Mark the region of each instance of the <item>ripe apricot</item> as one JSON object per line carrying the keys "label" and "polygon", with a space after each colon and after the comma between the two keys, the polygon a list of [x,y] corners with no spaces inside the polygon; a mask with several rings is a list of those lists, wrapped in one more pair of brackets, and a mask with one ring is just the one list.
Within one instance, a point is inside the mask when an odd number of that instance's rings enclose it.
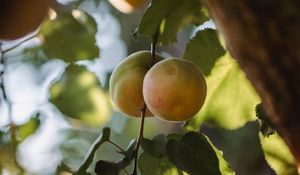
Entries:
{"label": "ripe apricot", "polygon": [[109,1],[115,8],[124,13],[130,13],[132,12],[139,7],[143,5],[146,1],[147,0],[109,0]]}
{"label": "ripe apricot", "polygon": [[[140,116],[140,110],[144,103],[142,91],[144,77],[148,70],[152,64],[152,59],[151,52],[147,51],[140,51],[130,55],[126,58],[116,67],[111,76],[110,81],[110,93],[112,101],[119,110],[125,114],[129,116],[138,117]],[[162,60],[162,56],[156,55],[155,62]],[[146,116],[152,116],[151,112],[147,108],[146,112]]]}
{"label": "ripe apricot", "polygon": [[147,73],[144,79],[143,88],[143,96],[146,104],[150,111],[156,116],[164,120],[171,121],[183,121],[191,118],[199,111],[203,104],[206,96],[206,82],[203,75],[199,69],[192,63],[188,61],[182,59],[176,58],[170,58],[162,61],[154,65]]}
{"label": "ripe apricot", "polygon": [[20,38],[33,31],[37,29],[47,15],[49,7],[50,7],[52,0],[0,0],[0,23],[1,27],[0,32],[0,40],[11,40]]}

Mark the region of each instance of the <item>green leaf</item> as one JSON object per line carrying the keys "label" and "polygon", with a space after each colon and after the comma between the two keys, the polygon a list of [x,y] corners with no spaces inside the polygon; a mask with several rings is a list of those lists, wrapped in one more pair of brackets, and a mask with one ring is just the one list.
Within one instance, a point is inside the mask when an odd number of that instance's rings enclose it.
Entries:
{"label": "green leaf", "polygon": [[101,160],[97,162],[95,168],[95,173],[98,175],[119,175],[120,169],[116,163],[111,162],[107,161]]}
{"label": "green leaf", "polygon": [[261,103],[260,103],[256,105],[255,109],[257,118],[258,118],[260,126],[260,131],[263,135],[263,136],[267,137],[275,133],[276,131],[273,125],[269,119],[268,118],[266,113],[263,108]]}
{"label": "green leaf", "polygon": [[59,110],[67,116],[74,119],[79,119],[82,123],[97,127],[101,124],[105,124],[108,120],[110,115],[110,106],[108,98],[103,91],[97,78],[94,74],[90,72],[83,66],[76,65],[70,64],[67,68],[64,74],[61,79],[56,82],[51,88],[51,95],[50,99],[52,103],[54,103]]}
{"label": "green leaf", "polygon": [[212,70],[210,75],[206,77],[207,85],[207,96],[204,105],[196,117],[186,123],[185,128],[188,130],[192,130],[197,131],[203,122],[207,122],[219,127],[229,129],[234,129],[238,128],[242,126],[247,122],[255,119],[255,111],[254,109],[256,105],[260,100],[256,92],[246,77],[243,71],[241,71],[238,65],[235,60],[230,57],[228,53],[226,55],[218,60]]}
{"label": "green leaf", "polygon": [[21,61],[25,63],[29,63],[29,64],[33,65],[38,68],[45,64],[48,60],[49,62],[48,58],[40,48],[40,46],[34,46],[32,47],[24,48],[22,52],[21,59],[22,57]]}
{"label": "green leaf", "polygon": [[87,153],[85,158],[82,164],[76,173],[73,174],[76,175],[83,175],[81,174],[86,173],[86,171],[89,167],[93,161],[95,154],[98,149],[103,143],[107,142],[110,138],[110,128],[103,128],[102,133],[94,142],[93,144]]}
{"label": "green leaf", "polygon": [[206,138],[214,150],[217,155],[219,162],[219,168],[221,172],[222,175],[234,175],[235,173],[232,169],[230,165],[225,159],[223,156],[223,152],[221,151],[213,145],[213,144],[209,139],[207,136]]}
{"label": "green leaf", "polygon": [[153,138],[153,140],[148,139],[144,138],[142,140],[141,145],[144,151],[148,153],[152,156],[156,158],[161,158],[165,156],[166,154],[166,147],[167,139],[165,135],[161,134]]}
{"label": "green leaf", "polygon": [[142,175],[184,175],[184,173],[179,169],[165,156],[161,158],[157,158],[150,155],[149,153],[145,152],[140,155],[138,163],[139,169]]}
{"label": "green leaf", "polygon": [[210,144],[204,136],[195,132],[191,132],[184,135],[181,141],[171,140],[168,141],[166,151],[167,149],[167,154],[170,160],[179,168],[192,175],[196,175],[200,173],[205,174],[221,175],[219,168],[219,162],[216,154]]}
{"label": "green leaf", "polygon": [[39,115],[38,113],[36,116],[32,118],[27,122],[22,125],[18,126],[18,132],[17,130],[18,136],[18,141],[21,142],[31,135],[35,133],[39,127],[40,126],[40,122]]}
{"label": "green leaf", "polygon": [[119,169],[124,169],[131,164],[131,163],[135,157],[137,140],[135,139],[133,139],[129,144],[124,154],[122,154],[126,156],[125,157],[121,159],[120,160],[115,162],[116,165],[118,165]]}
{"label": "green leaf", "polygon": [[98,175],[118,175],[120,171],[130,165],[130,164],[135,157],[135,150],[137,142],[136,139],[133,139],[129,144],[125,152],[122,152],[122,153],[125,157],[121,159],[118,161],[113,162],[102,160],[101,160],[96,163],[95,172]]}
{"label": "green leaf", "polygon": [[180,134],[174,133],[172,133],[168,135],[167,138],[169,140],[173,139],[179,141],[182,139],[182,135]]}
{"label": "green leaf", "polygon": [[225,160],[221,151],[214,147],[214,149],[216,153],[220,164],[219,167],[220,170],[222,175],[234,175],[235,173],[232,169],[228,162]]}
{"label": "green leaf", "polygon": [[[136,143],[137,145],[137,141],[138,140],[135,139],[131,140],[131,141],[127,147],[128,148],[124,151],[126,152],[120,151],[116,151],[119,153],[123,155],[129,159],[131,159],[129,160],[133,159],[135,153]],[[122,164],[121,162],[120,160],[120,164]],[[126,164],[126,160],[124,163]]]}
{"label": "green leaf", "polygon": [[43,42],[41,47],[49,58],[58,58],[63,60],[67,62],[73,62],[81,60],[94,59],[99,57],[99,49],[96,45],[96,41],[95,36],[97,29],[97,25],[93,18],[86,13],[77,10],[76,13],[66,13],[58,14],[57,18],[53,20],[49,20],[45,22],[41,29],[40,33]]}
{"label": "green leaf", "polygon": [[265,174],[274,175],[273,170],[268,166],[263,153],[260,142],[259,137],[259,125],[257,121],[247,122],[243,127],[233,130],[229,130],[222,128],[214,128],[202,126],[202,130],[211,138],[212,142],[216,143],[221,150],[223,151],[223,155],[233,168],[233,169],[237,171],[237,174],[250,174],[248,175]]}
{"label": "green leaf", "polygon": [[219,58],[227,52],[223,49],[223,48],[219,40],[216,30],[210,29],[203,29],[205,30],[198,31],[194,37],[190,41],[187,45],[184,54],[184,58],[191,61],[197,65],[203,72],[206,76],[210,74],[213,67],[218,58]]}
{"label": "green leaf", "polygon": [[260,139],[262,147],[263,148],[265,157],[267,161],[272,168],[279,175],[293,175],[297,174],[297,169],[295,161],[288,147],[280,136],[277,133],[265,138],[261,133],[260,135]]}
{"label": "green leaf", "polygon": [[158,31],[158,37],[157,42],[165,45],[171,43],[176,42],[176,38],[177,34],[182,27],[189,24],[193,24],[200,25],[208,19],[202,9],[202,5],[199,0],[156,0],[152,0],[151,4],[145,12],[141,20],[140,24],[138,28],[138,32],[143,35],[144,35],[150,39],[154,38]]}

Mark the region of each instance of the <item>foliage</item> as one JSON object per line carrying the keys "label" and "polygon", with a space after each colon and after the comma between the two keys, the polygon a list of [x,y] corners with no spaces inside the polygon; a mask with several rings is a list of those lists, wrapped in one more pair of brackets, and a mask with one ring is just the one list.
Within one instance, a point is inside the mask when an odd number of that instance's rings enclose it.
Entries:
{"label": "foliage", "polygon": [[146,175],[184,175],[184,172],[183,172],[174,165],[166,156],[159,158],[151,156],[149,153],[145,152],[140,156],[139,161],[139,166],[141,173],[141,174]]}
{"label": "foliage", "polygon": [[296,168],[295,161],[289,149],[280,136],[277,134],[272,135],[268,137],[267,138],[262,136],[262,134],[259,135],[266,159],[271,167],[275,170],[278,175],[293,175],[297,174],[297,170]]}
{"label": "foliage", "polygon": [[39,114],[35,115],[37,116],[31,118],[30,120],[25,123],[19,126],[18,125],[17,134],[17,138],[19,142],[21,142],[25,140],[27,138],[32,135],[36,132],[40,125],[40,121]]}
{"label": "foliage", "polygon": [[166,175],[173,174],[183,175],[184,174],[197,174],[200,172],[206,174],[221,174],[220,170],[225,173],[225,169],[230,169],[229,167],[225,168],[227,165],[224,159],[220,159],[222,162],[222,166],[225,165],[224,167],[219,167],[219,160],[215,150],[204,135],[194,132],[189,132],[182,136],[176,134],[168,135],[167,137],[163,135],[159,135],[153,138],[152,140],[146,139],[143,140],[142,145],[144,151],[141,155],[139,159],[139,166],[142,174]]}
{"label": "foliage", "polygon": [[108,119],[109,115],[109,107],[108,100],[106,96],[100,86],[100,84],[97,78],[94,74],[90,72],[83,66],[75,65],[72,64],[67,67],[65,72],[61,79],[52,85],[50,90],[51,92],[51,100],[58,108],[62,112],[69,117],[79,119],[89,125],[94,126],[99,126],[100,123],[105,123]]}
{"label": "foliage", "polygon": [[206,101],[203,107],[195,118],[187,122],[185,126],[188,130],[197,130],[203,122],[208,122],[213,124],[219,127],[231,129],[235,129],[240,127],[244,125],[247,121],[251,120],[255,120],[255,111],[253,110],[259,101],[259,99],[255,91],[243,73],[238,66],[235,60],[231,58],[229,54],[227,54],[219,59],[212,70],[210,75],[206,77],[207,82],[208,86],[208,92]]}
{"label": "foliage", "polygon": [[43,40],[41,47],[46,54],[50,58],[59,58],[67,62],[74,62],[79,60],[83,60],[92,59],[98,58],[99,54],[99,50],[96,43],[95,35],[97,31],[97,25],[93,18],[89,15],[81,11],[76,10],[71,13],[58,13],[57,19],[46,21],[40,30],[40,34]]}
{"label": "foliage", "polygon": [[260,125],[260,131],[263,135],[263,136],[267,137],[275,133],[276,132],[274,127],[271,123],[267,118],[266,112],[264,110],[261,103],[257,105],[256,104],[255,112],[256,110],[256,115],[259,121]]}
{"label": "foliage", "polygon": [[94,155],[96,151],[101,145],[107,141],[109,141],[110,133],[110,129],[108,128],[104,128],[102,131],[102,133],[96,140],[89,151],[87,155],[88,155],[85,159],[83,164],[80,167],[76,173],[74,173],[74,175],[89,174],[86,171],[92,162],[94,158]]}
{"label": "foliage", "polygon": [[[78,0],[63,4],[56,4],[52,10],[56,16],[45,20],[34,37],[38,42],[24,47],[20,46],[23,42],[17,44],[9,54],[1,49],[1,60],[4,67],[11,66],[4,59],[4,55],[17,62],[13,57],[20,57],[21,62],[31,63],[36,66],[40,66],[56,59],[62,60],[65,64],[65,69],[62,74],[53,78],[47,87],[49,91],[49,100],[66,118],[61,119],[68,122],[72,134],[66,136],[60,146],[62,154],[62,164],[57,169],[57,173],[67,172],[76,175],[89,175],[93,174],[110,175],[126,174],[127,169],[132,169],[136,159],[140,175],[196,175],[200,174],[228,175],[240,173],[239,161],[243,158],[242,163],[249,163],[249,167],[259,164],[272,173],[292,175],[296,173],[295,162],[288,148],[280,137],[272,128],[272,124],[266,120],[265,113],[259,103],[260,99],[235,60],[222,46],[219,37],[218,31],[214,29],[206,29],[197,31],[195,35],[186,42],[180,45],[183,52],[182,57],[194,63],[206,75],[208,94],[204,106],[194,118],[184,123],[181,131],[178,124],[174,124],[172,129],[168,130],[168,134],[162,133],[150,139],[146,136],[135,139],[126,137],[137,130],[137,125],[131,123],[138,122],[131,119],[126,119],[111,106],[107,91],[101,87],[97,70],[91,71],[91,65],[100,63],[103,55],[106,50],[105,44],[112,42],[109,38],[99,38],[98,34],[102,32],[98,26],[111,27],[96,19],[95,11],[91,12],[84,10],[87,0]],[[183,28],[196,30],[194,26],[198,26],[209,20],[207,12],[200,0],[153,0],[142,16],[139,24],[133,24],[137,28],[136,33],[141,35],[152,41],[154,45],[157,43],[169,47],[177,41],[182,42],[179,37]],[[0,126],[0,173],[7,171],[18,173],[22,172],[23,168],[18,162],[18,147],[44,127],[42,118],[39,113],[27,120],[17,124],[10,121],[8,125]],[[4,101],[12,103],[7,105],[14,106],[14,101],[9,101],[6,96],[4,69],[1,73],[1,111],[5,108]],[[65,164],[65,159],[74,159],[78,164],[75,169]],[[113,148],[118,150],[106,157],[104,152]],[[162,125],[151,124],[151,130],[158,130]],[[119,20],[130,18],[130,15],[123,16],[117,12]],[[92,6],[101,6],[100,0],[93,0]],[[99,135],[91,146],[89,141],[94,138],[95,134]],[[90,149],[86,151],[83,147],[90,145]],[[115,127],[112,120],[119,120]],[[169,51],[167,47],[159,47],[159,50],[165,49]],[[255,122],[255,111],[259,122]],[[186,30],[186,35],[193,33]],[[144,122],[152,122],[150,118]],[[138,151],[140,143],[142,150]],[[129,141],[128,148],[124,149]],[[257,172],[253,170],[247,173]],[[259,128],[262,134],[258,132]],[[271,167],[267,165],[266,160]]]}
{"label": "foliage", "polygon": [[158,36],[157,42],[165,45],[170,44],[176,42],[177,33],[182,27],[192,23],[199,25],[208,19],[204,13],[201,9],[203,5],[197,0],[184,0],[186,1],[178,0],[163,0],[165,1],[157,0],[153,0],[151,4],[144,14],[139,25],[138,30],[139,33],[146,36],[150,39],[153,39],[158,32]]}
{"label": "foliage", "polygon": [[[19,125],[13,125],[8,127],[3,130],[0,130],[0,155],[1,153],[0,160],[0,167],[2,166],[7,169],[11,169],[16,173],[20,173],[20,165],[15,163],[15,158],[16,154],[13,149],[18,147],[24,141],[38,130],[40,126],[40,119],[39,114],[36,114],[36,115],[32,117],[27,121],[23,124]],[[14,135],[13,135],[7,132],[7,130],[11,130],[16,134]]]}
{"label": "foliage", "polygon": [[202,171],[204,174],[221,174],[219,170],[219,163],[216,155],[210,144],[209,144],[204,136],[196,133],[191,132],[184,135],[182,139],[179,141],[174,140],[170,140],[167,144],[166,151],[167,149],[167,155],[176,166],[190,174],[197,174]]}
{"label": "foliage", "polygon": [[132,160],[134,159],[135,155],[136,140],[132,140],[129,144],[127,149],[125,151],[121,150],[122,151],[118,152],[124,156],[123,158],[119,160],[114,162],[110,162],[102,160],[99,160],[96,165],[95,169],[95,173],[99,175],[105,174],[110,175],[119,174],[119,172],[129,166]]}
{"label": "foliage", "polygon": [[208,76],[211,72],[212,68],[214,67],[215,63],[221,56],[225,54],[225,51],[221,45],[219,41],[218,35],[216,30],[210,29],[205,29],[197,32],[196,34],[190,41],[186,46],[186,49],[183,56],[186,59],[191,61],[197,65],[202,70],[204,74]]}
{"label": "foliage", "polygon": [[218,150],[211,142],[208,138],[206,138],[209,142],[212,147],[217,155],[217,156],[219,163],[219,168],[222,173],[222,175],[231,175],[235,174],[230,165],[225,159],[223,156],[223,155],[222,151]]}

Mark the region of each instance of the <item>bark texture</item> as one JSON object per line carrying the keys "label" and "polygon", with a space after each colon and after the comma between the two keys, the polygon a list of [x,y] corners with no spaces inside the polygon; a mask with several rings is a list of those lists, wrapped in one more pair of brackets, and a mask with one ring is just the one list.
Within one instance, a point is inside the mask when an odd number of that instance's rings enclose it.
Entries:
{"label": "bark texture", "polygon": [[227,48],[232,55],[238,62],[241,67],[245,72],[247,76],[254,86],[261,97],[263,105],[269,116],[271,121],[290,148],[298,164],[298,169],[300,169],[300,0],[203,0],[218,28],[224,36]]}

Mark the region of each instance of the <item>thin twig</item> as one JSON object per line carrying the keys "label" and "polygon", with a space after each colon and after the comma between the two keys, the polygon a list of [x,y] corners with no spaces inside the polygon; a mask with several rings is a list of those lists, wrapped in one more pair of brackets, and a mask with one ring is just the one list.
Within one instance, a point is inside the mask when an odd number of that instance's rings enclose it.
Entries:
{"label": "thin twig", "polygon": [[36,34],[34,35],[33,35],[29,37],[24,40],[21,41],[15,45],[9,48],[2,51],[2,55],[8,52],[9,52],[14,49],[26,42],[36,37],[38,35]]}
{"label": "thin twig", "polygon": [[[145,119],[145,115],[147,107],[147,106],[144,101],[144,103],[141,109],[140,108],[141,119],[140,128],[137,143],[135,151],[134,167],[133,170],[132,175],[137,175],[138,159],[138,155],[139,149],[141,142],[141,141],[143,137],[144,127]],[[158,33],[156,33],[154,37],[154,39],[152,43],[151,44],[151,49],[152,63],[151,68],[155,63],[155,51],[157,39]]]}
{"label": "thin twig", "polygon": [[142,138],[143,138],[144,125],[145,119],[146,108],[147,108],[146,104],[144,103],[142,108],[140,110],[141,116],[141,120],[139,133],[136,147],[135,152],[134,166],[133,170],[132,175],[137,175],[137,169],[138,157],[138,153]]}
{"label": "thin twig", "polygon": [[118,145],[110,140],[107,141],[117,148],[124,154],[126,154],[126,151]]}

